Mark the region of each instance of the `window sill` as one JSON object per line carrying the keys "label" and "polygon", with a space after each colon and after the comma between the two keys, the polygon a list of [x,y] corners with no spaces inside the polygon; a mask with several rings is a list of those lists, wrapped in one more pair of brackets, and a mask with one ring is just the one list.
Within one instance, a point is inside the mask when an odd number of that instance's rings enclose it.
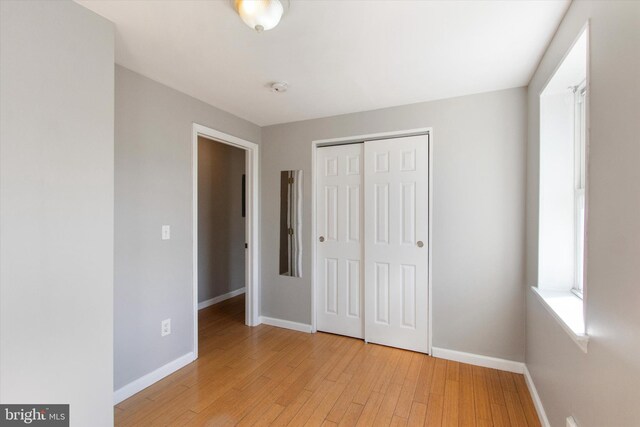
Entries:
{"label": "window sill", "polygon": [[536,295],[546,309],[557,321],[584,353],[587,353],[587,347],[589,338],[585,331],[583,301],[570,291],[563,291],[540,289],[536,287],[531,287],[532,292]]}

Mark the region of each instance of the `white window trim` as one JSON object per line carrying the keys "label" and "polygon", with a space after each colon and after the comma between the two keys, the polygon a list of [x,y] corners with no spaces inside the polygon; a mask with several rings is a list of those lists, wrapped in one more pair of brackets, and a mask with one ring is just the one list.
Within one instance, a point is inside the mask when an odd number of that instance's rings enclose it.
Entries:
{"label": "white window trim", "polygon": [[584,317],[584,309],[583,300],[577,296],[571,291],[567,291],[547,289],[542,289],[538,287],[530,287],[533,293],[552,316],[585,354],[587,351],[589,337],[586,333],[586,327]]}
{"label": "white window trim", "polygon": [[584,296],[582,291],[577,288],[572,288],[571,291],[573,294],[582,300],[583,300]]}
{"label": "white window trim", "polygon": [[[584,253],[586,220],[585,216],[586,160],[586,135],[587,131],[586,120],[586,79],[574,88],[574,190],[574,282],[571,291],[581,299],[583,298],[584,283]],[[580,206],[584,206],[581,212]]]}

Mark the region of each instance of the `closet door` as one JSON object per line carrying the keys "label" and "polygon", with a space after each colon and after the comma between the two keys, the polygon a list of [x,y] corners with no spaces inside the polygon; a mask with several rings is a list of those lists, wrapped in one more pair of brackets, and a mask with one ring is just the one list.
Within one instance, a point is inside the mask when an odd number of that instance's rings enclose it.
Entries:
{"label": "closet door", "polygon": [[317,218],[316,275],[317,279],[316,314],[317,330],[359,338],[363,338],[362,237],[363,230],[362,219],[362,200],[363,144],[348,145],[318,148],[317,153],[316,176],[317,181],[316,196]]}
{"label": "closet door", "polygon": [[428,200],[428,166],[428,135],[372,141],[364,143],[364,172],[365,194],[364,200],[365,246],[365,341],[422,352],[428,352]]}

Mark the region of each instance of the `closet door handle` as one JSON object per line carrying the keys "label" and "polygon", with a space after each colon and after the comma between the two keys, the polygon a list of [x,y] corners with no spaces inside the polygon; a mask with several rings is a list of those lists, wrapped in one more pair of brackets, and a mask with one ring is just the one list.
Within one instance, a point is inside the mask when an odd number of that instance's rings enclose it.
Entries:
{"label": "closet door handle", "polygon": [[418,241],[417,244],[418,247],[421,248],[425,245],[424,244],[422,241]]}
{"label": "closet door handle", "polygon": [[320,242],[324,242],[325,240],[326,239],[322,236],[320,236],[319,239]]}

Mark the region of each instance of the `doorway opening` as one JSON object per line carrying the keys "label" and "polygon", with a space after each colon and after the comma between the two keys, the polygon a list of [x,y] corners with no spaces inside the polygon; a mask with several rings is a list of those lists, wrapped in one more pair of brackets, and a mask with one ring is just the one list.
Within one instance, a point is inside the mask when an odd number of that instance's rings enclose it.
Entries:
{"label": "doorway opening", "polygon": [[[221,303],[230,299],[241,300],[246,290],[245,277],[245,227],[246,209],[244,197],[245,193],[245,150],[200,136],[198,140],[198,305],[200,326],[202,330],[203,317],[227,305]],[[235,310],[231,319],[244,323],[244,304],[235,305],[242,310]]]}
{"label": "doorway opening", "polygon": [[258,145],[194,123],[193,128],[193,261],[194,353],[198,357],[199,318],[203,323],[203,327],[217,317],[224,316],[228,322],[241,322],[250,327],[258,324],[258,219]]}

